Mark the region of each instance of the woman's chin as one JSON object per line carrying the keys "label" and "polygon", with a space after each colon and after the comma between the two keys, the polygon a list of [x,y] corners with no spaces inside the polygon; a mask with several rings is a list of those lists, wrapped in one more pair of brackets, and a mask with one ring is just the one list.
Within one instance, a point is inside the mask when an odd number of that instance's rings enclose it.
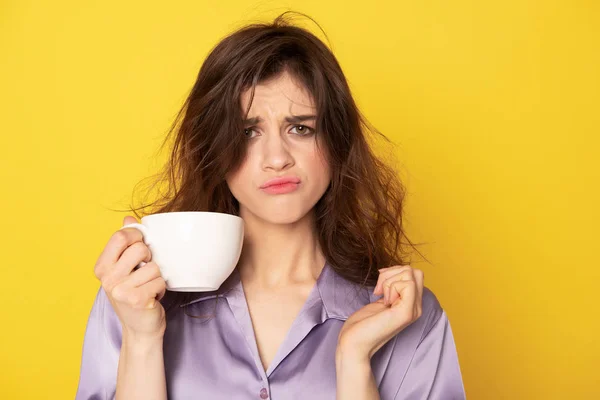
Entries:
{"label": "woman's chin", "polygon": [[297,223],[308,216],[313,211],[312,208],[308,208],[304,205],[290,203],[290,204],[263,205],[262,207],[242,208],[240,211],[240,215],[247,223],[253,220],[260,220],[264,223],[276,225],[287,225]]}

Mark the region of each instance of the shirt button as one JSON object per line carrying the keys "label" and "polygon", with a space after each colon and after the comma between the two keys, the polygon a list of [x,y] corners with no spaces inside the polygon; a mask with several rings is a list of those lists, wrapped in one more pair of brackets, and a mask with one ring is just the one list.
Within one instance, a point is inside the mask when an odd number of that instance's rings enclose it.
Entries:
{"label": "shirt button", "polygon": [[262,388],[260,392],[260,398],[263,399],[267,399],[269,396],[267,391],[266,388]]}

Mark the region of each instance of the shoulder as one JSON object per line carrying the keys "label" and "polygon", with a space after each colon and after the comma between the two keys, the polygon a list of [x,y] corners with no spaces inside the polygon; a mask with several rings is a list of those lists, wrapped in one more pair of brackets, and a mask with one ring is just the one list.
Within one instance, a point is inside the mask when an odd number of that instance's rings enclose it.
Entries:
{"label": "shoulder", "polygon": [[[405,333],[400,332],[403,337],[409,336],[420,339],[424,338],[427,334],[439,320],[445,312],[437,296],[431,289],[424,285],[422,296],[422,315],[404,330],[410,331]],[[381,298],[382,295],[375,296],[372,293],[374,286],[369,287],[370,301],[373,302]]]}
{"label": "shoulder", "polygon": [[422,302],[422,314],[420,318],[423,329],[419,342],[427,335],[442,316],[444,312],[439,300],[432,290],[425,286],[423,287]]}
{"label": "shoulder", "polygon": [[397,335],[395,346],[401,346],[404,352],[411,352],[415,350],[424,339],[432,330],[436,324],[444,314],[442,306],[436,294],[429,288],[424,285],[422,296],[422,315],[414,321]]}
{"label": "shoulder", "polygon": [[[443,314],[443,309],[438,298],[430,288],[424,286],[422,296],[422,315],[398,333],[381,349],[376,362],[382,364],[378,367],[382,372],[391,368],[394,377],[403,376],[407,372],[420,345],[430,333],[435,331],[434,327]],[[399,382],[395,381],[391,384],[395,388]]]}
{"label": "shoulder", "polygon": [[438,298],[431,289],[423,287],[422,302],[423,311],[421,316],[397,335],[391,347],[390,351],[382,356],[385,368],[380,369],[385,372],[380,391],[382,398],[404,399],[414,396],[424,398],[465,399],[464,388],[462,383],[455,343],[446,313],[442,307]]}
{"label": "shoulder", "polygon": [[429,337],[437,334],[435,329],[434,329],[444,315],[444,311],[437,297],[431,289],[423,286],[422,301],[422,315],[403,329],[390,341],[389,346],[390,356],[389,365],[395,370],[399,370],[406,371],[421,344]]}

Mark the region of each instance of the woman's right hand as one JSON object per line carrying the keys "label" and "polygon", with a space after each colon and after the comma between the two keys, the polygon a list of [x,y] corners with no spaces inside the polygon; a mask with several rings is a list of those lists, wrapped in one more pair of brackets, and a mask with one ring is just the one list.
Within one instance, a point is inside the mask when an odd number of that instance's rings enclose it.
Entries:
{"label": "woman's right hand", "polygon": [[[157,264],[151,261],[151,252],[143,241],[142,233],[137,228],[126,228],[117,231],[113,234],[98,259],[94,268],[95,275],[100,281],[122,325],[123,333],[136,339],[154,339],[163,337],[166,327],[165,310],[159,301],[164,297],[166,290],[166,282],[162,277]],[[123,225],[138,222],[133,216],[125,216]],[[143,267],[133,270],[141,261],[148,262]]]}

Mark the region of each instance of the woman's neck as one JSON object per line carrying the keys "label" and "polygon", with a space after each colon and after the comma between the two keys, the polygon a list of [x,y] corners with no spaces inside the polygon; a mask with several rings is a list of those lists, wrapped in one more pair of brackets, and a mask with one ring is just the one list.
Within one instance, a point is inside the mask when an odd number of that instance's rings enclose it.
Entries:
{"label": "woman's neck", "polygon": [[244,244],[238,267],[242,281],[246,284],[262,289],[280,289],[297,285],[310,285],[316,281],[325,263],[325,258],[321,250],[315,228],[313,211],[309,212],[305,217],[292,224],[272,224],[248,212],[239,213],[245,221],[244,236]]}

